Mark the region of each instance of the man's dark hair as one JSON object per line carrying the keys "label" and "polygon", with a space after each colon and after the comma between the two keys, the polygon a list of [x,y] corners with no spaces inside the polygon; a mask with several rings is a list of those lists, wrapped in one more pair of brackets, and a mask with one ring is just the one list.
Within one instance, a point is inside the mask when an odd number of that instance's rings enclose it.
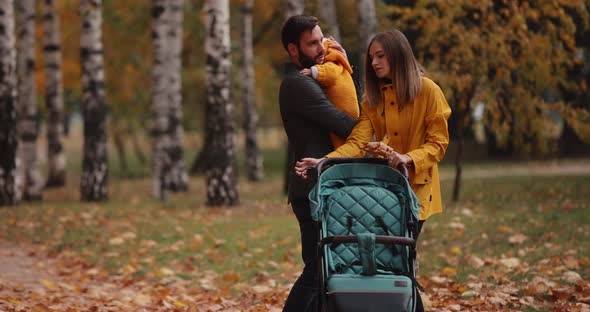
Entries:
{"label": "man's dark hair", "polygon": [[282,44],[288,53],[287,47],[289,43],[293,43],[299,46],[299,42],[301,34],[306,31],[310,31],[314,29],[318,24],[318,19],[313,16],[299,15],[295,15],[287,19],[283,25],[281,33]]}

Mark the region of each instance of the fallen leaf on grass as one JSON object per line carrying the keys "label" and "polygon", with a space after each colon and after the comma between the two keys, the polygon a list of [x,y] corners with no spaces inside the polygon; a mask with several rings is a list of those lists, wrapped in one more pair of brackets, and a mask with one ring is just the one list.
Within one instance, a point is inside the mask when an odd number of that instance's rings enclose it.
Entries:
{"label": "fallen leaf on grass", "polygon": [[42,282],[44,286],[51,290],[54,290],[56,287],[55,283],[52,281],[47,279],[43,279]]}
{"label": "fallen leaf on grass", "polygon": [[512,228],[511,228],[507,226],[500,226],[496,229],[500,232],[508,233],[512,232]]}
{"label": "fallen leaf on grass", "polygon": [[520,233],[518,233],[509,237],[508,242],[511,244],[521,244],[525,242],[528,238],[528,237]]}
{"label": "fallen leaf on grass", "polygon": [[503,266],[509,269],[513,269],[517,267],[521,264],[520,259],[516,258],[504,258],[499,260],[499,263]]}
{"label": "fallen leaf on grass", "polygon": [[471,266],[475,268],[480,268],[484,266],[485,264],[485,262],[480,258],[476,256],[470,255],[468,256],[466,256],[465,261]]}
{"label": "fallen leaf on grass", "polygon": [[228,271],[224,273],[222,279],[227,282],[234,283],[238,282],[240,279],[240,274],[234,271]]}
{"label": "fallen leaf on grass", "polygon": [[109,242],[110,245],[120,245],[124,243],[125,242],[123,238],[121,237],[116,237],[109,240]]}
{"label": "fallen leaf on grass", "polygon": [[571,271],[566,271],[568,272],[564,272],[561,278],[564,281],[571,284],[575,284],[583,280],[581,276],[577,272]]}
{"label": "fallen leaf on grass", "polygon": [[457,274],[457,269],[455,268],[449,267],[445,267],[442,271],[444,274],[450,277],[451,276],[453,276]]}

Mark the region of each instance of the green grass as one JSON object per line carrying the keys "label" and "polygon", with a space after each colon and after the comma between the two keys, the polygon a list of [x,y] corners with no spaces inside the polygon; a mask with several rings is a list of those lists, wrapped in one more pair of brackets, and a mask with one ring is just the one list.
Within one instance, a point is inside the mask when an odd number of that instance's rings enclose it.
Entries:
{"label": "green grass", "polygon": [[[590,216],[587,212],[590,207],[587,197],[590,183],[590,176],[523,176],[479,179],[467,179],[463,181],[464,187],[460,203],[453,203],[447,200],[445,213],[434,217],[425,224],[425,230],[421,238],[421,250],[425,260],[420,263],[425,272],[433,271],[445,266],[459,266],[457,281],[464,281],[468,275],[478,273],[461,256],[453,257],[448,255],[452,247],[459,247],[463,255],[475,255],[482,258],[516,257],[525,263],[533,265],[544,259],[563,256],[566,252],[574,252],[577,258],[589,258],[590,250],[584,247],[590,238]],[[523,244],[509,243],[509,238],[518,233],[527,237]],[[463,230],[455,230],[448,226],[453,222],[465,225]],[[450,183],[443,186],[443,194],[450,194],[451,189]],[[514,274],[513,280],[525,279],[530,276]],[[588,278],[588,271],[579,270],[583,277]]]}
{"label": "green grass", "polygon": [[[151,182],[149,178],[126,179],[114,178],[110,181],[108,201],[100,203],[79,203],[78,176],[70,175],[67,187],[46,191],[44,202],[23,203],[17,207],[0,208],[0,240],[37,244],[55,252],[71,251],[111,273],[160,278],[167,267],[179,277],[197,282],[197,277],[209,270],[221,275],[236,272],[239,282],[247,282],[262,272],[268,273],[282,283],[290,283],[300,268],[298,225],[282,193],[282,175],[270,173],[265,181],[256,184],[240,179],[241,204],[235,208],[205,208],[204,177],[192,177],[189,192],[173,195],[165,204],[151,198]],[[457,268],[457,274],[451,277],[460,283],[483,271],[469,266],[465,256],[474,255],[483,259],[498,259],[504,257],[517,257],[525,263],[533,265],[545,259],[562,256],[574,250],[578,258],[590,258],[590,250],[584,247],[590,239],[590,220],[588,194],[589,176],[522,176],[473,179],[464,179],[461,201],[457,203],[449,202],[453,180],[444,181],[445,212],[427,221],[420,240],[420,276],[429,276],[449,267]],[[509,237],[521,233],[528,238],[523,244],[510,244]],[[530,279],[529,273],[514,273],[508,277],[514,281]],[[279,159],[283,154],[276,149],[266,155],[274,155],[276,170],[282,166]],[[579,273],[588,280],[590,270],[583,263]],[[450,228],[451,223],[464,225],[463,231]],[[237,279],[230,276],[220,282],[230,284]],[[452,253],[458,247],[461,254]]]}

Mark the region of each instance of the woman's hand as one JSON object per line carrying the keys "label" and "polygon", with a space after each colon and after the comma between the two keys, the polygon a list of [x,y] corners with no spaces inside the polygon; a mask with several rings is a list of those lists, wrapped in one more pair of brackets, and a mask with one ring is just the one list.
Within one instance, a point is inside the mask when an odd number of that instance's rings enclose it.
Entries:
{"label": "woman's hand", "polygon": [[296,162],[294,170],[297,175],[305,179],[307,179],[307,169],[310,168],[316,167],[319,162],[326,158],[315,159],[317,158],[304,158]]}
{"label": "woman's hand", "polygon": [[370,142],[361,147],[361,149],[375,156],[379,156],[385,158],[389,158],[390,154],[395,150],[383,142]]}
{"label": "woman's hand", "polygon": [[394,151],[389,155],[388,160],[388,165],[393,168],[397,169],[400,164],[407,165],[412,164],[413,162],[412,158],[406,154],[401,154]]}

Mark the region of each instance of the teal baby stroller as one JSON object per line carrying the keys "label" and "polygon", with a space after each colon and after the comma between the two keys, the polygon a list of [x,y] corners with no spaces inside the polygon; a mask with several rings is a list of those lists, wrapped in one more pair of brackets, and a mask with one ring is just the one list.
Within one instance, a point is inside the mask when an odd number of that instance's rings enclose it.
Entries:
{"label": "teal baby stroller", "polygon": [[316,185],[309,194],[312,217],[320,223],[319,264],[320,311],[364,311],[415,311],[418,294],[414,266],[418,219],[418,200],[409,186],[406,167],[401,166],[402,173],[388,166],[384,160],[368,158],[331,158],[320,162],[317,167],[318,180]]}

